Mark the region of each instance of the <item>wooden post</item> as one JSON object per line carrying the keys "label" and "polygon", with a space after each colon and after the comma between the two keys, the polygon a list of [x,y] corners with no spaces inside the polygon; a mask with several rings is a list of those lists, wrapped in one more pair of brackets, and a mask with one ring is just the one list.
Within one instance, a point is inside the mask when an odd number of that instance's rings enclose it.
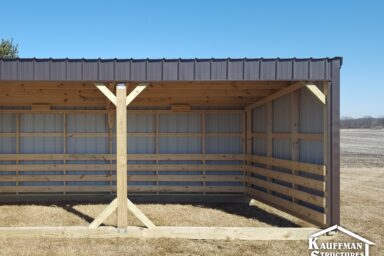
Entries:
{"label": "wooden post", "polygon": [[116,147],[117,183],[117,227],[126,229],[128,225],[128,218],[127,213],[128,209],[127,202],[127,113],[126,96],[127,96],[125,84],[119,84],[116,89],[116,96],[117,100],[116,109],[116,141],[117,149]]}

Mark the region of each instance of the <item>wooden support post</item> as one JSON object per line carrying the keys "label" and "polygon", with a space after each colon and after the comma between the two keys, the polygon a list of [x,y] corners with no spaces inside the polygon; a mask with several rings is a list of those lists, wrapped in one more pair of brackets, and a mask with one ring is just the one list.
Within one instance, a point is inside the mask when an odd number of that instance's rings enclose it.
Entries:
{"label": "wooden support post", "polygon": [[[291,93],[291,145],[292,147],[291,160],[295,161],[299,161],[299,136],[298,138],[299,130],[299,116],[300,112],[299,105],[299,99],[300,95],[298,90]],[[294,169],[292,169],[292,174],[297,174],[297,171]],[[297,189],[298,185],[292,184],[293,188]],[[293,196],[291,201],[295,202],[295,198]]]}
{"label": "wooden support post", "polygon": [[331,225],[331,216],[330,201],[331,195],[330,184],[331,186],[330,179],[330,161],[329,163],[330,155],[330,141],[329,132],[330,134],[329,127],[329,117],[330,117],[329,113],[330,109],[329,102],[329,83],[324,81],[323,87],[324,101],[323,116],[324,120],[323,121],[324,125],[323,132],[323,163],[326,167],[326,171],[325,176],[326,185],[324,194],[326,203],[325,205],[326,223],[327,226]]}
{"label": "wooden support post", "polygon": [[[267,114],[266,120],[267,124],[266,131],[267,134],[266,139],[267,140],[266,143],[267,157],[273,157],[273,135],[272,137],[273,131],[273,102],[271,101],[269,101],[266,106],[267,107],[266,116]],[[271,182],[272,180],[271,178],[267,178],[268,182]],[[268,165],[267,168],[271,168],[273,166]],[[270,190],[267,190],[268,193],[270,193]]]}
{"label": "wooden support post", "polygon": [[116,141],[117,149],[116,147],[117,183],[117,228],[126,228],[128,225],[128,218],[127,213],[128,209],[127,200],[127,114],[126,95],[127,97],[126,86],[123,84],[119,84],[116,89],[116,131]]}

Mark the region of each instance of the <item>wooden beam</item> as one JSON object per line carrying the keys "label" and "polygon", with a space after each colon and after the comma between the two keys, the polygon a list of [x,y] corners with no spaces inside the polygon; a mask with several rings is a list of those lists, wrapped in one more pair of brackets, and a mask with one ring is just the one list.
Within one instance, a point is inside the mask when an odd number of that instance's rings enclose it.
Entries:
{"label": "wooden beam", "polygon": [[105,219],[110,216],[117,207],[117,198],[115,198],[103,211],[99,214],[89,226],[90,229],[95,229],[100,226]]}
{"label": "wooden beam", "polygon": [[117,105],[117,101],[116,97],[106,85],[99,83],[95,83],[95,85],[109,100],[115,105]]}
{"label": "wooden beam", "polygon": [[126,106],[128,106],[148,85],[148,83],[140,83],[126,98]]}
{"label": "wooden beam", "polygon": [[262,99],[252,104],[248,105],[245,109],[246,110],[250,110],[256,107],[260,106],[283,96],[301,88],[305,86],[306,84],[303,82],[298,82],[284,88],[277,92],[265,97]]}
{"label": "wooden beam", "polygon": [[325,94],[315,85],[313,84],[309,84],[305,86],[309,89],[310,93],[311,92],[324,104],[326,104],[326,98]]}
{"label": "wooden beam", "polygon": [[[122,233],[113,227],[101,227],[97,230],[81,226],[74,226],[70,227],[0,227],[0,237],[30,237],[73,238],[110,238],[173,238],[186,239],[209,240],[258,240],[262,241],[279,240],[307,240],[309,236],[320,231],[318,228],[292,228],[270,227],[184,227],[162,226],[149,229],[145,229],[138,227],[129,226],[126,233]],[[322,237],[322,239],[327,239],[327,237]]]}
{"label": "wooden beam", "polygon": [[155,225],[146,215],[141,212],[139,208],[135,205],[127,198],[128,209],[148,228],[154,228],[155,226]]}
{"label": "wooden beam", "polygon": [[128,224],[128,219],[127,212],[128,208],[127,203],[127,116],[126,93],[126,86],[123,84],[119,84],[116,89],[116,96],[117,100],[116,109],[116,154],[117,176],[117,183],[116,181],[117,189],[117,228],[126,228]]}

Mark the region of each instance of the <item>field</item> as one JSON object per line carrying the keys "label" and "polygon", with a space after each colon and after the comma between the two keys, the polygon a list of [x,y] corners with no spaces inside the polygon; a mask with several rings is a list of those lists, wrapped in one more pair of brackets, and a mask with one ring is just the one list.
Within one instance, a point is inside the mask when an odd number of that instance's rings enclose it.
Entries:
{"label": "field", "polygon": [[[172,239],[70,239],[48,238],[0,238],[0,255],[151,255],[287,255],[308,255],[307,241],[271,241],[267,242],[257,241],[207,241]],[[384,130],[343,130],[341,138],[342,162],[341,177],[341,207],[342,225],[376,243],[371,251],[371,255],[378,255],[383,251],[384,231]],[[158,225],[221,226],[310,226],[304,222],[258,202],[251,205],[195,204],[191,205],[175,204],[164,205],[158,204],[138,204],[139,208]],[[9,205],[0,205],[0,226],[55,225],[85,225],[96,216],[105,205],[101,204],[91,206],[82,204],[36,205]],[[140,225],[132,215],[129,222],[133,225]],[[109,218],[107,224],[114,224],[114,217]]]}

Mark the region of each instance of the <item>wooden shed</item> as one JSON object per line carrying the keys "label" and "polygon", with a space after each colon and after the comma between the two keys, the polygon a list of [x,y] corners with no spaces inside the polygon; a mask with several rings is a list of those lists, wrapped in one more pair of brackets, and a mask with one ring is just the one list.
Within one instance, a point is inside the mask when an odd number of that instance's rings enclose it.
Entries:
{"label": "wooden shed", "polygon": [[321,227],[329,226],[340,223],[339,120],[340,76],[341,58],[304,59],[93,59],[0,59],[0,200],[32,199],[73,198],[110,195],[116,198],[91,225],[95,228],[117,207],[118,228],[128,227],[126,212],[130,208],[149,228],[153,224],[126,197],[136,195],[152,198],[161,197],[186,198],[193,195],[196,199],[237,196],[253,198]]}

